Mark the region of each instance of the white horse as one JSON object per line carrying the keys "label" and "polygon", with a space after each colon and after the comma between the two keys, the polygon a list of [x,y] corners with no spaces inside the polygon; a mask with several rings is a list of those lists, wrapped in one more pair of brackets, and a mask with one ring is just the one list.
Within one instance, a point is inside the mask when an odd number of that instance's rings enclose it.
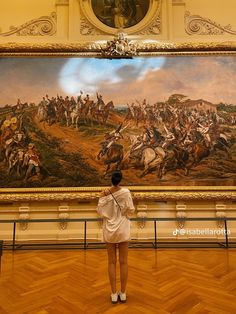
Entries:
{"label": "white horse", "polygon": [[19,178],[22,174],[24,170],[23,168],[24,156],[24,150],[20,148],[11,152],[8,159],[8,175],[10,175],[11,174],[13,169],[15,169],[17,175]]}
{"label": "white horse", "polygon": [[161,166],[166,154],[162,147],[159,147],[159,146],[155,148],[153,147],[145,147],[142,151],[141,159],[140,161],[141,163],[144,167],[144,169],[141,175],[141,177],[145,176],[147,174],[151,171],[155,169],[159,170],[158,171],[158,177],[161,178]]}
{"label": "white horse", "polygon": [[145,167],[141,175],[141,177],[145,176],[147,174],[151,171],[155,169],[158,169],[158,178],[162,176],[161,172],[161,167],[166,154],[163,148],[159,146],[158,147],[144,146],[137,135],[129,135],[130,146],[130,150],[125,154],[124,161],[128,155],[129,159],[136,158],[134,159],[139,159],[139,164]]}
{"label": "white horse", "polygon": [[39,122],[46,121],[47,117],[47,111],[44,105],[39,104],[38,108],[37,115]]}
{"label": "white horse", "polygon": [[81,112],[80,104],[78,103],[75,108],[74,108],[70,114],[71,122],[72,126],[75,125],[76,129],[78,129],[78,125],[80,117],[80,110]]}

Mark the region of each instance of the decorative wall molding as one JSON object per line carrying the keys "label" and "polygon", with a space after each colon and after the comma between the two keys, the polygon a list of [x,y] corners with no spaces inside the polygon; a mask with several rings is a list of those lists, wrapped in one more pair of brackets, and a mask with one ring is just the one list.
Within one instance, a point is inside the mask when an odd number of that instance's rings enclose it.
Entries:
{"label": "decorative wall molding", "polygon": [[99,35],[103,34],[103,33],[93,26],[85,17],[81,17],[80,21],[81,21],[80,27],[80,31],[81,35]]}
{"label": "decorative wall molding", "polygon": [[187,217],[186,212],[187,207],[186,204],[177,202],[176,207],[176,218],[177,218],[181,219],[176,221],[177,227],[179,229],[183,229],[185,225],[185,221],[183,219]]}
{"label": "decorative wall molding", "polygon": [[149,34],[159,35],[161,32],[161,16],[159,15],[155,20],[151,22],[151,23],[147,28],[140,32],[139,33],[139,34],[144,35],[151,35]]}
{"label": "decorative wall molding", "polygon": [[[161,33],[161,14],[162,0],[150,0],[150,6],[147,13],[141,21],[134,25],[129,27],[125,28],[125,32],[128,34],[144,34],[157,35]],[[78,0],[81,10],[82,14],[86,21],[90,23],[95,29],[99,30],[104,34],[116,34],[119,29],[108,26],[103,23],[98,19],[93,11],[90,0]],[[90,32],[89,35],[93,35]],[[83,32],[83,27],[82,30]]]}
{"label": "decorative wall molding", "polygon": [[56,1],[55,5],[58,6],[68,6],[69,4],[69,0],[56,0]]}
{"label": "decorative wall molding", "polygon": [[[224,191],[219,189],[214,191],[201,190],[188,190],[190,191],[182,190],[169,190],[161,189],[158,191],[148,190],[138,191],[134,189],[136,188],[131,189],[133,197],[136,201],[141,201],[145,200],[150,201],[154,200],[155,201],[184,201],[193,200],[197,201],[201,200],[222,201],[222,202],[230,200],[231,201],[236,201],[236,191],[234,191],[235,187]],[[66,191],[60,190],[55,188],[54,192],[53,190],[46,192],[42,188],[40,192],[40,189],[32,189],[32,192],[27,192],[27,190],[24,192],[7,192],[8,189],[3,189],[6,191],[2,192],[0,190],[0,202],[18,202],[41,201],[64,201],[66,202],[71,200],[84,201],[97,201],[100,194],[101,188],[96,189],[89,191],[80,191],[76,191],[71,188]]]}
{"label": "decorative wall molding", "polygon": [[152,19],[150,19],[149,23],[146,25],[144,29],[138,32],[138,34],[143,35],[157,35],[161,34],[161,11],[162,5],[161,1],[159,1],[157,9],[155,14]]}
{"label": "decorative wall molding", "polygon": [[172,5],[185,5],[185,2],[182,0],[172,0]]}
{"label": "decorative wall molding", "polygon": [[[147,205],[143,204],[141,206],[141,204],[137,206],[137,218],[142,218],[142,219],[147,217],[147,209],[148,211]],[[144,229],[146,224],[146,221],[144,220],[140,221],[138,221],[137,224],[139,229]]]}
{"label": "decorative wall molding", "polygon": [[69,206],[67,204],[63,204],[58,207],[58,218],[64,220],[59,223],[59,226],[62,231],[63,230],[67,229],[67,224],[68,224],[66,220],[66,219],[70,218],[69,211]]}
{"label": "decorative wall molding", "polygon": [[17,27],[13,26],[10,27],[10,31],[4,33],[0,33],[0,36],[4,36],[4,37],[13,35],[22,36],[51,36],[55,34],[56,32],[56,17],[57,17],[55,12],[51,12],[50,16],[43,16],[39,18],[35,19],[32,20],[21,25]]}
{"label": "decorative wall molding", "polygon": [[[24,220],[26,220],[30,218],[30,208],[29,204],[21,204],[19,207],[19,217],[17,218]],[[28,229],[28,222],[22,222],[19,224],[20,230],[25,231]]]}
{"label": "decorative wall molding", "polygon": [[116,37],[112,40],[107,42],[107,46],[105,48],[101,48],[101,51],[102,57],[110,58],[121,57],[125,58],[126,57],[130,58],[138,54],[137,51],[137,44],[129,40],[124,36],[127,34],[122,33],[118,33]]}
{"label": "decorative wall molding", "polygon": [[[0,43],[0,57],[7,56],[42,56],[84,56],[97,57],[101,56],[101,48],[106,48],[106,40],[102,40],[103,44],[99,41],[94,41],[90,41],[81,43],[82,42],[59,42],[43,43],[39,42],[35,43],[31,42],[31,43],[14,42]],[[214,42],[180,42],[182,43],[174,42],[161,42],[157,40],[146,40],[133,40],[138,43],[137,51],[139,55],[151,55],[155,56],[162,55],[208,55],[213,54],[226,55],[235,54],[236,50],[236,41]]]}
{"label": "decorative wall molding", "polygon": [[229,24],[226,26],[222,26],[219,24],[207,18],[202,17],[198,15],[191,15],[191,13],[187,11],[185,14],[185,30],[187,34],[192,35],[222,35],[226,33],[234,35],[236,35],[236,31],[235,31],[231,29],[231,25]]}
{"label": "decorative wall molding", "polygon": [[[220,218],[222,219],[226,217],[226,212],[227,208],[225,203],[220,202],[216,202],[215,208],[216,210],[216,218]],[[219,229],[220,228],[224,228],[224,220],[220,220],[216,222]]]}

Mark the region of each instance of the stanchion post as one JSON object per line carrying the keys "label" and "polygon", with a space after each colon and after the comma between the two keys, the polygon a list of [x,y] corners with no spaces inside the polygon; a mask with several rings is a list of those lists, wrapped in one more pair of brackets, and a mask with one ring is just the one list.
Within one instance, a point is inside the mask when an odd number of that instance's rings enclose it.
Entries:
{"label": "stanchion post", "polygon": [[84,249],[86,249],[87,241],[87,234],[86,236],[87,230],[87,222],[85,219],[84,224]]}
{"label": "stanchion post", "polygon": [[3,240],[0,240],[0,259],[1,259],[3,248]]}
{"label": "stanchion post", "polygon": [[157,237],[156,224],[156,220],[154,220],[154,224],[155,238],[155,250],[157,247]]}
{"label": "stanchion post", "polygon": [[228,245],[228,234],[227,223],[227,219],[224,220],[225,228],[225,233],[226,247],[226,248],[230,247]]}
{"label": "stanchion post", "polygon": [[16,223],[14,220],[13,229],[13,238],[12,249],[14,252],[15,248],[15,241],[16,227]]}

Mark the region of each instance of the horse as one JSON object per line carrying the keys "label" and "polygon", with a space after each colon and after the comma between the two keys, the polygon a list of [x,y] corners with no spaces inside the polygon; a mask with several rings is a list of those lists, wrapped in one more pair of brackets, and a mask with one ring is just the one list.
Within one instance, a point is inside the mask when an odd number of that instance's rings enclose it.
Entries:
{"label": "horse", "polygon": [[72,127],[74,124],[77,130],[78,129],[78,125],[81,112],[80,108],[80,104],[76,104],[76,107],[71,111],[70,115],[71,121],[71,123]]}
{"label": "horse", "polygon": [[145,176],[146,175],[152,171],[152,170],[157,169],[157,174],[158,178],[162,178],[161,166],[166,154],[162,147],[158,146],[158,147],[145,146],[136,151],[131,152],[131,153],[129,157],[130,160],[134,159],[137,160],[138,158],[138,165],[142,165],[144,169],[140,176],[141,177]]}
{"label": "horse", "polygon": [[114,106],[113,101],[109,101],[105,106],[103,110],[103,114],[102,118],[103,124],[106,124],[107,121],[109,116],[110,111],[114,109]]}
{"label": "horse", "polygon": [[221,134],[220,136],[216,138],[213,144],[213,148],[212,151],[215,152],[218,150],[222,151],[226,153],[228,159],[231,159],[232,158],[229,151],[229,144],[227,140],[226,136],[223,135],[225,134]]}
{"label": "horse", "polygon": [[110,169],[112,164],[114,164],[115,168],[118,169],[123,159],[123,146],[119,144],[115,143],[113,143],[103,155],[99,154],[97,157],[97,158],[102,160],[105,165],[107,165],[107,166],[104,173],[104,178],[108,173],[108,172]]}
{"label": "horse", "polygon": [[193,160],[189,167],[189,169],[194,166],[198,165],[201,161],[203,159],[209,156],[210,152],[210,148],[205,145],[204,142],[198,142],[194,143],[189,152],[192,157]]}
{"label": "horse", "polygon": [[44,105],[39,104],[38,108],[37,115],[39,122],[43,122],[46,121],[47,115],[47,111]]}
{"label": "horse", "polygon": [[[92,115],[96,114],[97,118],[98,122],[100,117],[101,118],[101,122],[102,124],[106,124],[107,121],[109,116],[110,111],[114,109],[114,106],[113,101],[109,101],[106,105],[104,105],[102,109],[98,109],[92,113],[94,114]],[[99,108],[98,106],[97,108]]]}
{"label": "horse", "polygon": [[8,159],[8,175],[12,175],[11,174],[14,169],[16,170],[16,174],[19,178],[20,177],[23,175],[24,171],[23,162],[24,164],[24,154],[25,154],[23,149],[19,148],[20,149],[16,149],[11,152]]}
{"label": "horse", "polygon": [[88,123],[88,116],[90,112],[91,107],[93,107],[94,101],[92,100],[88,100],[84,103],[80,102],[81,105],[80,110],[80,118],[84,120],[84,123]]}

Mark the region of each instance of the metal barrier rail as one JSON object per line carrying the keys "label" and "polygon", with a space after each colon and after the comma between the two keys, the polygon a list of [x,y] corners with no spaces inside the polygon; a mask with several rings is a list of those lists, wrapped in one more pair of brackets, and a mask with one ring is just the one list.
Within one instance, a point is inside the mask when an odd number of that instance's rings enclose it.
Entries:
{"label": "metal barrier rail", "polygon": [[[197,246],[198,248],[211,247],[225,247],[223,248],[235,247],[236,242],[229,242],[228,234],[228,230],[227,221],[236,221],[236,217],[222,218],[204,218],[200,217],[192,218],[164,218],[152,217],[150,218],[131,218],[130,221],[144,222],[148,221],[153,222],[154,226],[154,242],[148,241],[138,241],[136,242],[131,240],[130,245],[132,247],[154,247],[155,249],[160,248],[185,248],[196,247],[196,245],[205,245],[203,246]],[[102,245],[104,246],[104,242],[87,242],[87,222],[95,222],[102,221],[102,218],[75,218],[61,219],[57,218],[55,219],[11,219],[0,220],[0,224],[3,223],[8,223],[13,224],[13,228],[12,243],[7,245],[3,244],[3,240],[0,240],[0,244],[2,243],[0,250],[0,258],[2,251],[2,247],[6,248],[11,247],[13,251],[16,249],[24,249],[24,247],[29,247],[34,248],[40,247],[44,249],[48,246],[51,250],[55,246],[65,246],[69,245],[73,248],[79,249],[98,248]],[[30,243],[25,243],[16,244],[16,225],[19,223],[47,223],[50,222],[60,222],[58,223],[67,222],[84,222],[84,233],[83,242],[75,243],[76,242],[64,243]],[[157,223],[163,221],[175,221],[179,222],[194,221],[223,221],[224,223],[225,242],[205,241],[170,241],[158,241],[157,236]]]}

